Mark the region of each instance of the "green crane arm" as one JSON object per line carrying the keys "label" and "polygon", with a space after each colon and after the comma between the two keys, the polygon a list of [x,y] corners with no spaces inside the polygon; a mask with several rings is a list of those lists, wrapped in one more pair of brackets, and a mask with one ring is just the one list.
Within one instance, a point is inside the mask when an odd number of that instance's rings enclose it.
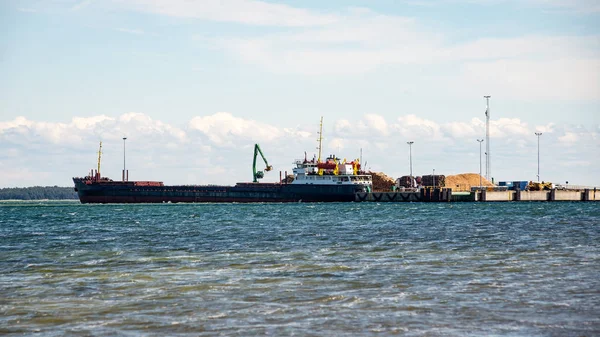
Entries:
{"label": "green crane arm", "polygon": [[264,172],[256,170],[256,163],[257,155],[260,154],[266,166],[265,171],[269,171],[272,170],[272,166],[269,165],[259,145],[255,144],[254,150],[253,163],[253,182],[257,183],[259,178],[260,179],[264,177]]}

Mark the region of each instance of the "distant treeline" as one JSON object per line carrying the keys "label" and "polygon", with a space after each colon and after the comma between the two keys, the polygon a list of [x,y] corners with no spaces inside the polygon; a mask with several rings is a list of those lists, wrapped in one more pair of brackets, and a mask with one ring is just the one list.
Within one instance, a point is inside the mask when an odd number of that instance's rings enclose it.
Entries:
{"label": "distant treeline", "polygon": [[39,200],[44,199],[55,200],[78,199],[77,193],[75,192],[73,187],[69,187],[47,186],[45,187],[39,186],[34,187],[16,188],[0,188],[0,200]]}

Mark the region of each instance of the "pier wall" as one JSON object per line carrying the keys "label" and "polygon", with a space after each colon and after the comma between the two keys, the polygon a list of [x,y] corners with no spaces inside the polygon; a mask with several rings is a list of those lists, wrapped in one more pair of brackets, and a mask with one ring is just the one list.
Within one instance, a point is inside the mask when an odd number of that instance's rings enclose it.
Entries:
{"label": "pier wall", "polygon": [[515,201],[546,201],[550,200],[549,191],[516,191],[515,196]]}
{"label": "pier wall", "polygon": [[356,193],[355,197],[355,201],[381,202],[417,202],[422,201],[420,193],[416,192],[373,192],[371,193]]}
{"label": "pier wall", "polygon": [[447,202],[451,201],[458,202],[480,201],[491,202],[524,201],[600,201],[600,190],[592,189],[586,189],[582,191],[565,190],[525,191],[489,191],[485,190],[481,191],[474,191],[468,194],[458,192],[454,196],[451,189],[443,188],[441,189],[422,189],[416,192],[385,192],[357,193],[355,196],[355,201],[382,202]]}
{"label": "pier wall", "polygon": [[581,200],[588,201],[600,201],[600,190],[592,189],[588,189],[584,190],[583,199]]}
{"label": "pier wall", "polygon": [[484,190],[482,191],[481,192],[481,201],[513,201],[514,199],[514,191],[488,191]]}
{"label": "pier wall", "polygon": [[382,202],[448,202],[453,200],[452,193],[452,189],[446,188],[436,189],[421,189],[420,191],[412,192],[382,192],[360,193],[355,193],[355,201]]}
{"label": "pier wall", "polygon": [[551,196],[550,196],[552,201],[579,201],[583,200],[582,192],[576,191],[564,191],[552,190],[551,192]]}

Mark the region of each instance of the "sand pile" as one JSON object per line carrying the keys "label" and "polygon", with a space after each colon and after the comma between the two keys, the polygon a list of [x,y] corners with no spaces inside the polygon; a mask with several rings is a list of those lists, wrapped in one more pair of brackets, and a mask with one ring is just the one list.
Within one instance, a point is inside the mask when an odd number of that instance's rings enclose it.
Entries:
{"label": "sand pile", "polygon": [[[480,182],[480,175],[475,173],[463,173],[465,174],[452,175],[446,176],[445,181],[445,187],[450,188],[454,191],[470,191],[472,186],[479,186]],[[493,186],[495,185],[483,177],[481,177],[481,186]]]}

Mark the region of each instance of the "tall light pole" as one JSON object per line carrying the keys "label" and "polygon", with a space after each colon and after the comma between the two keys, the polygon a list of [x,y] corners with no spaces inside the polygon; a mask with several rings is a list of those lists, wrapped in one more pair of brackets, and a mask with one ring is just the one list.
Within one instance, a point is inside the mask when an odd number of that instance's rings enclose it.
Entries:
{"label": "tall light pole", "polygon": [[537,179],[538,183],[540,180],[539,176],[540,168],[540,161],[539,146],[539,142],[540,136],[543,134],[540,132],[535,132],[535,134],[537,137]]}
{"label": "tall light pole", "polygon": [[126,151],[125,142],[127,138],[128,137],[123,137],[124,147],[124,155],[123,159],[124,163],[123,174],[123,181],[125,181],[126,175]]}
{"label": "tall light pole", "polygon": [[482,175],[482,142],[485,140],[481,139],[477,139],[480,145],[479,157],[479,189],[481,189],[482,183],[482,179],[481,181]]}
{"label": "tall light pole", "polygon": [[486,179],[491,181],[491,155],[490,150],[489,131],[490,109],[489,104],[489,100],[491,96],[487,95],[483,97],[486,99],[486,113],[485,111],[486,119]]}
{"label": "tall light pole", "polygon": [[409,161],[410,169],[411,189],[413,186],[413,181],[412,164],[412,143],[413,145],[414,141],[408,141],[407,143],[409,146]]}

